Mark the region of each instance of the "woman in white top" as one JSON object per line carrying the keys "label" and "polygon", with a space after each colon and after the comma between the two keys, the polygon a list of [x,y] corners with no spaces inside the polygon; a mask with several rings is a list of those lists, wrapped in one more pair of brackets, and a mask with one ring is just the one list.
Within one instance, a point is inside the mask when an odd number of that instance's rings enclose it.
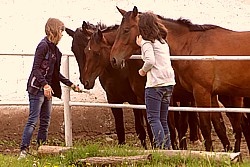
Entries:
{"label": "woman in white top", "polygon": [[167,35],[167,31],[165,27],[159,22],[156,15],[151,12],[147,12],[140,15],[139,24],[139,30],[141,35],[137,36],[136,43],[141,46],[142,58],[144,62],[142,67],[139,71],[140,76],[146,76],[147,80],[145,90],[145,99],[147,115],[147,118],[152,130],[154,137],[154,147],[162,149],[170,149],[170,134],[167,122],[168,113],[168,109],[175,81],[174,71],[171,65],[169,47],[166,40]]}

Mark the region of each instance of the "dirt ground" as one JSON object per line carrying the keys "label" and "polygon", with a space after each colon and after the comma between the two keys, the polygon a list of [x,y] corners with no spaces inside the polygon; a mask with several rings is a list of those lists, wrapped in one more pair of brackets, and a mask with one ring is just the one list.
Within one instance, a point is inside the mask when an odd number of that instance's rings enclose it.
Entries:
{"label": "dirt ground", "polygon": [[[115,132],[115,128],[113,116],[109,108],[87,107],[81,107],[71,107],[72,117],[72,122],[73,142],[90,140],[105,139],[101,141],[117,142],[117,138]],[[0,109],[0,153],[8,154],[9,153],[15,153],[15,154],[19,152],[19,145],[21,141],[22,132],[28,117],[28,106],[5,107],[1,106]],[[64,118],[63,107],[58,106],[54,106],[53,109],[51,121],[48,138],[49,144],[56,145],[61,145],[64,140]],[[134,121],[131,109],[125,109],[124,112],[124,118],[126,134],[126,140],[134,142],[135,146],[140,146],[139,142],[136,136],[134,128]],[[223,114],[225,123],[226,123],[229,138],[233,147],[234,144],[234,137],[232,131],[231,125],[230,125],[227,117]],[[222,151],[222,145],[219,140],[214,130],[212,134],[213,141],[213,145],[216,151]],[[249,159],[247,146],[244,137],[242,139],[241,150],[243,157],[248,157]],[[192,149],[197,150],[204,150],[204,147],[195,148],[195,146],[192,146]],[[35,131],[33,135],[33,140],[35,141],[37,131]]]}
{"label": "dirt ground", "polygon": [[[113,116],[109,108],[83,107],[71,107],[72,117],[72,122],[73,142],[84,140],[94,140],[99,138],[103,139],[116,141],[117,140],[115,132],[115,128]],[[0,119],[1,117],[0,126],[0,153],[17,152],[20,144],[23,130],[28,117],[28,106],[18,106],[16,107],[0,107]],[[57,145],[61,145],[62,142],[64,142],[64,118],[63,107],[58,106],[54,106],[51,116],[51,121],[49,129],[48,140],[50,144]],[[127,136],[133,136],[136,138],[134,127],[134,122],[132,113],[129,108],[124,111],[124,121],[126,129]],[[35,141],[37,130],[33,133],[33,141]]]}

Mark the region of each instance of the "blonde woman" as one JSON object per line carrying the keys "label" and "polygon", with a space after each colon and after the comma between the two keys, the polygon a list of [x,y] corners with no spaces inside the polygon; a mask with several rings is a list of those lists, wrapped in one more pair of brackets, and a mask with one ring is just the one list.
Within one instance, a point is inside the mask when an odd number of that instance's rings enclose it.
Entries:
{"label": "blonde woman", "polygon": [[49,123],[50,125],[50,117],[52,109],[52,96],[59,98],[61,98],[62,91],[61,90],[60,82],[70,87],[75,91],[80,92],[79,87],[74,84],[68,79],[63,76],[60,72],[60,67],[62,54],[57,46],[63,35],[62,34],[65,29],[64,23],[55,18],[49,18],[45,26],[45,30],[46,36],[41,40],[36,49],[34,57],[33,66],[28,81],[27,85],[27,89],[29,97],[29,116],[25,127],[23,132],[21,145],[20,146],[21,154],[20,152],[19,160],[26,157],[27,153],[32,137],[33,132],[36,126],[39,118],[40,123],[36,140],[38,146],[45,143],[47,138]]}

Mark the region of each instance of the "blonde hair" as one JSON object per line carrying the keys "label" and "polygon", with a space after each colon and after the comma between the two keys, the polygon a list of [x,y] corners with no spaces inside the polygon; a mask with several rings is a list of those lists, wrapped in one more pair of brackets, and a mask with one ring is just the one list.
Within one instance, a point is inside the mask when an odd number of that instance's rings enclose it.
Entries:
{"label": "blonde hair", "polygon": [[65,29],[64,23],[58,19],[54,18],[49,18],[47,21],[46,25],[45,26],[45,32],[49,41],[50,41],[56,45],[58,44],[62,36],[61,31],[64,31]]}

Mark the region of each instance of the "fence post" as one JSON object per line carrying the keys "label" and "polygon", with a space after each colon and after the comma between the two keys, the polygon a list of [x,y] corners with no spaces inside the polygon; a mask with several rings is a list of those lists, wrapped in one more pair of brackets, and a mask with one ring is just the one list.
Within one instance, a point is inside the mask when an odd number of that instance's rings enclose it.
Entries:
{"label": "fence post", "polygon": [[[70,103],[69,105],[70,99],[70,88],[65,85],[63,85],[63,91],[64,109],[64,114],[65,132],[65,140],[66,146],[72,146],[72,116],[70,110]],[[69,57],[68,55],[64,55],[63,58],[64,59],[63,64],[63,75],[67,78],[69,78]]]}

